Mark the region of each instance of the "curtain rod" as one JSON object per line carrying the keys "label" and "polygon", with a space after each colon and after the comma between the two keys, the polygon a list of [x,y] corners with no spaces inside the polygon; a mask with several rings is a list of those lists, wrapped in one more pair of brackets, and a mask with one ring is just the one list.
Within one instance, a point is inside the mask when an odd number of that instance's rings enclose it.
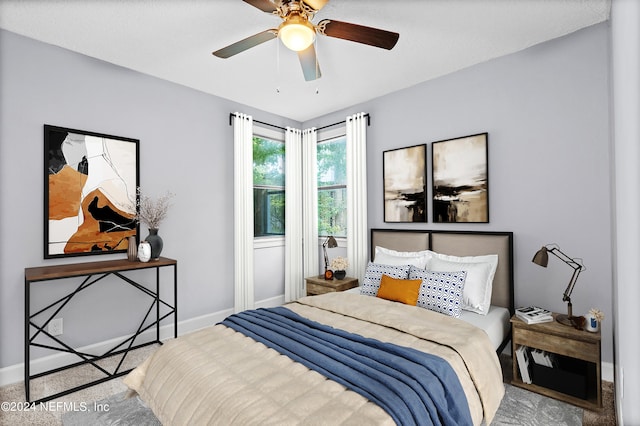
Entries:
{"label": "curtain rod", "polygon": [[[276,128],[281,130],[286,131],[286,128],[268,123],[256,120],[253,120],[253,122],[265,125]],[[346,120],[317,128],[316,130],[321,130],[342,124],[346,123]],[[233,122],[234,113],[230,113],[229,116],[229,124],[230,126],[234,123]],[[370,115],[367,113],[363,115],[368,118],[367,119],[367,126],[370,126]]]}
{"label": "curtain rod", "polygon": [[[253,120],[254,123],[257,123],[272,127],[285,131],[286,131],[286,128],[268,123],[256,120]],[[233,118],[235,115],[234,113],[230,113],[229,116],[229,125],[231,126],[233,123]]]}
{"label": "curtain rod", "polygon": [[[339,125],[347,123],[346,122],[346,120],[343,120],[343,121],[331,124],[317,128],[315,129],[317,130],[321,130]],[[364,117],[367,117],[367,126],[370,126],[370,116],[367,112],[365,115],[364,113]]]}

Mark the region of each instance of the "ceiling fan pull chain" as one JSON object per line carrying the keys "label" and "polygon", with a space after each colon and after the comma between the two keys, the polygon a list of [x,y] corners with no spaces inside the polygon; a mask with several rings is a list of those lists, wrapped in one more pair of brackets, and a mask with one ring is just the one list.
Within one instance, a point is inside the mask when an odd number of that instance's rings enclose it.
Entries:
{"label": "ceiling fan pull chain", "polygon": [[319,76],[318,77],[319,66],[318,54],[319,50],[318,49],[317,38],[314,42],[316,52],[315,59],[315,72],[316,80]]}
{"label": "ceiling fan pull chain", "polygon": [[276,43],[276,51],[277,49],[276,56],[276,93],[280,95],[279,81],[280,83],[280,43]]}

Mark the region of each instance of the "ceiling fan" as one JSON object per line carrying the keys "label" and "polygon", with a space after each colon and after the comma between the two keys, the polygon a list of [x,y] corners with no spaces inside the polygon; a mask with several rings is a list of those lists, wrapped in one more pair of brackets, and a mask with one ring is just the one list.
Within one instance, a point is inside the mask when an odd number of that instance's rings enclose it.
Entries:
{"label": "ceiling fan", "polygon": [[399,37],[397,33],[360,25],[328,19],[324,19],[315,25],[311,22],[315,14],[325,6],[329,0],[242,0],[266,13],[278,15],[283,21],[277,29],[269,29],[249,37],[213,52],[215,56],[222,58],[228,58],[270,40],[279,37],[285,46],[298,53],[304,76],[307,82],[321,77],[314,45],[316,34],[348,40],[390,50],[395,46]]}

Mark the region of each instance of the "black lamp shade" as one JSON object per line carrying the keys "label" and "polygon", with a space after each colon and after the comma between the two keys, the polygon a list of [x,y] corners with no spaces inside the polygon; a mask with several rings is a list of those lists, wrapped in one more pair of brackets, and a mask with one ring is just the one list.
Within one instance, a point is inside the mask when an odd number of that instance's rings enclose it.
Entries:
{"label": "black lamp shade", "polygon": [[532,262],[538,265],[543,267],[547,267],[548,263],[548,251],[546,247],[542,247],[541,249],[537,251],[532,260]]}

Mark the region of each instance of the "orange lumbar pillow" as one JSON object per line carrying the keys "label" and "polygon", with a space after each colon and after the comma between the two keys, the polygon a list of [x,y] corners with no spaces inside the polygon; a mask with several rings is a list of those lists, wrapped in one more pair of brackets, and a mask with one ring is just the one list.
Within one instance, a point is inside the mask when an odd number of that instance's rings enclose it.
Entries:
{"label": "orange lumbar pillow", "polygon": [[410,305],[416,305],[422,281],[421,279],[410,280],[408,279],[397,279],[383,274],[380,283],[380,287],[376,297],[399,302]]}

